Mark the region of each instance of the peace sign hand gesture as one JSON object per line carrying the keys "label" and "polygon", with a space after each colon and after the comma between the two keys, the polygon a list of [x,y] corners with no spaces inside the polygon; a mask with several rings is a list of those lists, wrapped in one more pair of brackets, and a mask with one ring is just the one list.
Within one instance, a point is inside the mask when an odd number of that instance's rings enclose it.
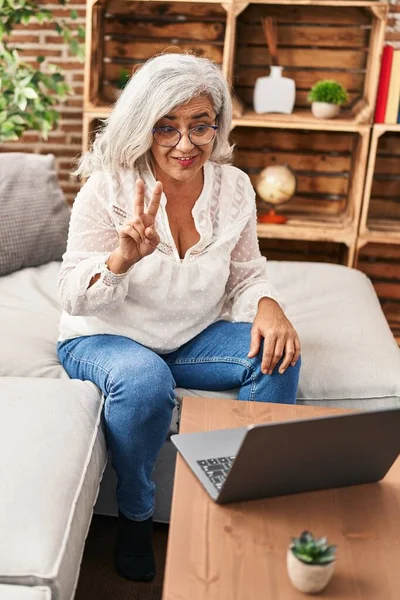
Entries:
{"label": "peace sign hand gesture", "polygon": [[119,246],[117,250],[121,260],[131,265],[154,252],[155,249],[159,243],[160,238],[155,229],[155,219],[160,205],[160,201],[163,189],[161,182],[157,181],[152,196],[147,212],[144,211],[144,183],[142,179],[137,179],[136,184],[136,191],[133,203],[133,217],[124,224],[119,233]]}

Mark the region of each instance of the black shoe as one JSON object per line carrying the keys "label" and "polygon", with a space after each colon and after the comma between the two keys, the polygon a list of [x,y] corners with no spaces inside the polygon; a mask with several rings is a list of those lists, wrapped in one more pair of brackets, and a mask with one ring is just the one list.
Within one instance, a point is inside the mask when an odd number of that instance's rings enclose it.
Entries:
{"label": "black shoe", "polygon": [[148,582],[154,579],[156,571],[155,561],[152,544],[153,530],[153,522],[152,517],[144,521],[134,521],[119,512],[118,523],[118,529],[115,553],[115,565],[119,574],[128,579],[134,581],[143,581]]}

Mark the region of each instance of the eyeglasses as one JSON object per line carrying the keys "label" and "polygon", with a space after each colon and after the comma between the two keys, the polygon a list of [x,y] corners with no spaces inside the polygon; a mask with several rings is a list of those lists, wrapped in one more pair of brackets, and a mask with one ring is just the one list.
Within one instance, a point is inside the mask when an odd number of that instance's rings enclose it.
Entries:
{"label": "eyeglasses", "polygon": [[[209,144],[215,137],[218,126],[201,124],[191,128],[188,132],[188,137],[191,143],[196,146],[201,146]],[[166,147],[173,147],[179,144],[182,137],[183,133],[173,127],[167,126],[156,128],[152,130],[154,140],[161,146]]]}

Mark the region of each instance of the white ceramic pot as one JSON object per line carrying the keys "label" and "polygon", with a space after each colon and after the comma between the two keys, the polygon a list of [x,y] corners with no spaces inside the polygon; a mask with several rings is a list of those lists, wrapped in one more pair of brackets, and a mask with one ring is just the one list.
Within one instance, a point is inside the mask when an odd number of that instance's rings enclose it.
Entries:
{"label": "white ceramic pot", "polygon": [[335,566],[335,561],[332,562],[325,565],[315,565],[307,564],[299,560],[290,548],[287,550],[287,568],[290,580],[294,587],[303,592],[308,593],[317,593],[323,590],[327,585],[333,574]]}
{"label": "white ceramic pot", "polygon": [[312,107],[311,105],[312,112],[315,117],[319,119],[330,119],[334,118],[339,115],[340,110],[340,106],[336,104],[321,102],[312,102]]}

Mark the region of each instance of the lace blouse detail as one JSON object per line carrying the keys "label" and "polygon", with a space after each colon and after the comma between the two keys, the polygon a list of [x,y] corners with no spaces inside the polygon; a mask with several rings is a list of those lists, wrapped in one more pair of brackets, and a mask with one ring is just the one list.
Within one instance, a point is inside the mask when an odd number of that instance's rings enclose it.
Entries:
{"label": "lace blouse detail", "polygon": [[[103,267],[109,255],[118,245],[118,230],[132,214],[137,173],[121,172],[119,186],[110,175],[103,172],[95,172],[78,193],[72,210],[67,249],[64,255],[59,277],[59,291],[64,310],[60,325],[60,340],[79,336],[106,333],[125,335],[160,353],[172,352],[214,322],[221,319],[252,322],[256,314],[259,299],[266,295],[280,301],[266,274],[266,259],[260,255],[256,229],[255,195],[249,179],[246,174],[232,166],[220,166],[208,161],[205,166],[203,190],[193,209],[193,218],[201,240],[186,252],[184,259],[180,258],[172,236],[165,207],[167,199],[163,193],[155,225],[161,240],[155,252],[132,267],[126,274],[113,275]],[[148,205],[155,182],[153,175],[148,172],[142,175],[146,185],[145,205]],[[89,288],[89,282],[96,273],[101,277]]]}

